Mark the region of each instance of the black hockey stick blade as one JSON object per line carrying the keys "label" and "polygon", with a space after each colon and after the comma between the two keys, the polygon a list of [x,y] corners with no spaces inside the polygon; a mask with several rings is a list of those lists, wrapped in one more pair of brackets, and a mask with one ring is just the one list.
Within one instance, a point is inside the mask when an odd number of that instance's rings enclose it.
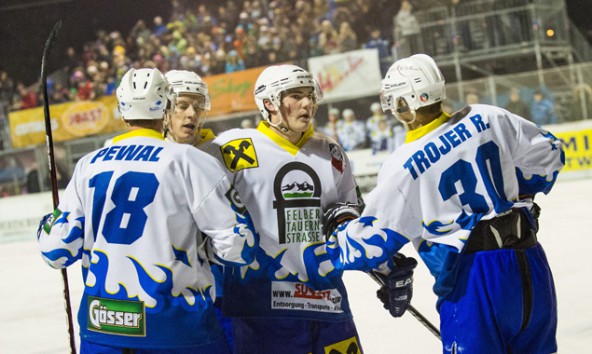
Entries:
{"label": "black hockey stick blade", "polygon": [[[40,81],[42,89],[45,127],[46,133],[46,141],[48,150],[49,164],[53,202],[54,209],[58,207],[59,201],[54,155],[53,142],[51,126],[51,120],[48,95],[47,90],[47,63],[49,54],[62,24],[60,19],[54,26],[47,39],[43,53],[42,60]],[[71,354],[76,354],[76,346],[74,336],[73,318],[71,304],[68,278],[66,269],[62,269],[61,272],[63,283],[64,298],[68,329],[70,350]]]}
{"label": "black hockey stick blade", "polygon": [[[424,316],[416,309],[409,303],[407,311],[411,314],[425,327],[441,341],[441,334],[438,328],[434,325]],[[377,282],[381,287],[385,285],[384,280],[379,276],[373,272],[368,272],[371,278]]]}

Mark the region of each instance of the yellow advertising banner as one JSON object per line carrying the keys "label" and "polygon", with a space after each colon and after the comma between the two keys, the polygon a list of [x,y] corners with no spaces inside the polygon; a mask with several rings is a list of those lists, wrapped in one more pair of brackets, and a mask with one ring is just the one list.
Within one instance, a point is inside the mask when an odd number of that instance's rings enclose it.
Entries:
{"label": "yellow advertising banner", "polygon": [[[82,101],[51,105],[50,109],[53,141],[57,142],[118,131],[125,130],[125,125],[120,118],[117,106],[116,96],[106,96],[93,101]],[[9,113],[10,132],[13,148],[17,148],[41,144],[45,142],[45,127],[43,107]]]}
{"label": "yellow advertising banner", "polygon": [[216,116],[236,112],[258,110],[254,100],[254,86],[259,74],[263,71],[264,67],[259,67],[227,74],[223,74],[204,77],[204,81],[207,83],[212,102],[211,103],[212,108],[208,116],[214,120]]}
{"label": "yellow advertising banner", "polygon": [[562,141],[565,153],[565,166],[562,171],[575,171],[579,170],[592,169],[592,129],[583,129],[585,130],[562,132],[553,133],[555,136]]}
{"label": "yellow advertising banner", "polygon": [[[69,140],[93,135],[104,134],[125,129],[125,124],[121,121],[117,106],[116,96],[106,96],[93,101],[72,102],[60,104],[55,104],[50,106],[53,139],[57,142]],[[258,110],[253,97],[255,81],[265,67],[259,67],[232,73],[203,77],[208,86],[212,101],[212,109],[209,114],[209,119],[213,119],[217,116],[229,113]],[[43,106],[31,109],[13,112],[9,113],[10,131],[13,148],[17,148],[41,144],[45,142],[45,128]]]}

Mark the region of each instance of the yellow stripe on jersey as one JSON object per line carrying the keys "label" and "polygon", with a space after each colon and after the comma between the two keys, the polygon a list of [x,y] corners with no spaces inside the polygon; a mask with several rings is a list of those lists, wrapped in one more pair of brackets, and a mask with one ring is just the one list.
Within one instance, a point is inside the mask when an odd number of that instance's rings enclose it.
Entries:
{"label": "yellow stripe on jersey", "polygon": [[411,131],[407,131],[406,137],[404,142],[407,143],[417,140],[434,130],[448,121],[451,117],[448,113],[443,112],[438,118],[426,125]]}
{"label": "yellow stripe on jersey", "polygon": [[311,125],[296,144],[293,144],[288,140],[282,137],[276,132],[270,128],[269,123],[263,121],[258,124],[257,130],[267,136],[273,141],[291,154],[296,155],[301,147],[306,143],[310,137],[314,135],[314,131]]}
{"label": "yellow stripe on jersey", "polygon": [[139,129],[135,129],[121,135],[119,135],[113,138],[113,143],[115,143],[128,138],[141,136],[155,138],[160,140],[164,140],[164,138],[161,133],[151,129],[146,129],[143,128]]}
{"label": "yellow stripe on jersey", "polygon": [[215,137],[215,135],[212,129],[206,128],[202,128],[200,132],[201,139],[201,143],[209,141],[214,139]]}

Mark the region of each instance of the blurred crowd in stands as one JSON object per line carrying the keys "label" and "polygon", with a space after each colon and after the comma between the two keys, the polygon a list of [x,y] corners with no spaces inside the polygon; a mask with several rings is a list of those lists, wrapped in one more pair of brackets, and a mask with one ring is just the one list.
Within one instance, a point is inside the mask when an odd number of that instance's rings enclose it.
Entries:
{"label": "blurred crowd in stands", "polygon": [[[170,15],[166,18],[156,16],[151,24],[139,19],[131,28],[110,32],[98,30],[95,38],[80,48],[69,47],[65,55],[63,69],[56,75],[50,76],[48,87],[51,103],[86,100],[113,93],[121,76],[131,67],[156,67],[164,72],[172,69],[191,70],[203,76],[232,72],[254,67],[289,61],[301,66],[306,66],[306,60],[311,57],[344,52],[362,48],[377,48],[381,61],[381,67],[383,74],[394,59],[426,50],[419,23],[415,16],[414,3],[429,8],[443,6],[453,11],[461,7],[480,3],[484,6],[493,4],[491,0],[463,0],[395,1],[397,7],[387,0],[257,0],[247,1],[225,0],[212,7],[196,1],[170,0]],[[42,100],[37,85],[24,83],[0,68],[0,101],[12,111],[41,106]],[[474,42],[468,35],[476,33],[476,29],[460,27],[455,37],[461,47],[471,49]],[[507,29],[483,25],[487,29],[492,46],[503,40]],[[388,16],[377,16],[383,7],[392,10]],[[527,4],[530,0],[511,0],[515,2]],[[518,17],[514,22],[520,25],[524,19]],[[516,28],[512,33],[527,33]],[[443,40],[441,45],[450,46]]]}
{"label": "blurred crowd in stands", "polygon": [[[434,55],[454,45],[471,51],[477,42],[491,46],[512,40],[520,41],[524,19],[518,18],[513,22],[501,21],[484,24],[486,39],[475,38],[476,28],[466,28],[460,23],[454,36],[434,31],[433,36],[449,36],[436,43],[443,48],[432,45],[421,32],[422,28],[415,14],[417,4],[428,9],[444,6],[451,14],[463,14],[461,5],[493,6],[494,0],[400,0],[253,0],[249,1],[221,0],[210,7],[201,2],[185,0],[170,0],[170,15],[156,16],[150,24],[139,20],[129,28],[111,32],[98,30],[95,37],[80,48],[70,47],[64,55],[63,67],[51,75],[48,84],[50,103],[91,100],[100,96],[113,94],[122,75],[131,67],[156,67],[164,72],[174,69],[194,71],[202,76],[226,73],[287,61],[306,67],[308,58],[364,48],[377,48],[383,75],[394,59],[424,51]],[[369,98],[363,103],[345,102],[341,105],[324,107],[320,111],[317,130],[334,137],[347,151],[370,147],[373,152],[392,151],[404,141],[405,129],[395,118],[384,114],[376,98]],[[552,124],[558,121],[553,101],[548,92],[523,87],[513,89],[506,94],[508,109],[539,124]],[[0,67],[0,110],[12,111],[42,106],[41,92],[35,83],[24,83]],[[480,103],[479,91],[467,93],[464,104]],[[7,129],[6,114],[0,114],[0,129]],[[503,22],[519,26],[510,31],[499,27]],[[0,161],[6,171],[18,164]],[[592,88],[588,90],[578,96],[592,99]],[[530,0],[503,0],[526,5]],[[27,168],[19,178],[23,178],[32,168]],[[460,107],[447,106],[450,113]],[[2,182],[15,177],[2,176]],[[244,126],[255,122],[244,120]],[[22,190],[38,190],[31,186]],[[509,39],[508,34],[514,34],[516,38]],[[38,177],[28,176],[34,181]]]}
{"label": "blurred crowd in stands", "polygon": [[379,102],[374,102],[370,104],[369,115],[365,115],[359,118],[353,109],[347,107],[342,111],[335,107],[330,108],[328,114],[328,119],[326,124],[315,129],[337,140],[346,152],[358,149],[371,148],[373,154],[382,151],[392,151],[402,144],[405,138],[405,130],[401,123],[392,116],[384,113]]}
{"label": "blurred crowd in stands", "polygon": [[[370,39],[368,33],[376,30],[371,27],[381,25],[370,20],[369,12],[371,4],[375,6],[382,1],[350,0],[346,1],[330,0],[299,1],[287,0],[220,1],[214,9],[198,2],[171,0],[171,13],[169,18],[155,17],[152,24],[139,19],[128,32],[120,31],[98,31],[94,40],[88,42],[81,48],[68,47],[63,73],[65,77],[51,76],[48,88],[51,104],[77,100],[86,100],[113,93],[120,78],[130,67],[156,67],[165,72],[172,69],[191,70],[202,76],[232,72],[254,67],[289,61],[306,67],[306,60],[310,57],[343,52],[361,48],[367,40],[370,47],[378,46],[384,55],[390,55],[389,41],[380,38],[380,31]],[[0,73],[0,100],[10,103],[10,110],[19,110],[40,106],[42,102],[35,86],[14,79],[3,69]]]}

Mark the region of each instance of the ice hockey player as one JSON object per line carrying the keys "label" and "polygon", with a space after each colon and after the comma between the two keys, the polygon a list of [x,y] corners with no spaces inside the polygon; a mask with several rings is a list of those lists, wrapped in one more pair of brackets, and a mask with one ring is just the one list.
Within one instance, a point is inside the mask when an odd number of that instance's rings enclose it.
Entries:
{"label": "ice hockey player", "polygon": [[[197,73],[185,70],[169,70],[165,75],[169,83],[169,106],[164,121],[164,131],[165,139],[169,141],[188,144],[203,150],[215,137],[213,130],[202,126],[211,108],[211,101],[208,86]],[[233,346],[232,335],[232,324],[230,319],[223,316],[221,310],[222,296],[223,268],[220,264],[212,263],[212,269],[216,282],[216,294],[215,309],[230,345]]]}
{"label": "ice hockey player", "polygon": [[341,224],[331,236],[329,242],[338,244],[339,248],[356,247],[360,255],[367,251],[349,241],[364,236],[375,247],[384,241],[397,243],[397,249],[410,240],[434,277],[444,353],[553,353],[557,351],[556,338],[557,313],[555,291],[551,271],[542,247],[536,237],[538,228],[536,207],[533,200],[536,193],[549,193],[564,162],[562,143],[548,131],[501,108],[482,104],[471,105],[450,116],[442,111],[442,101],[446,98],[444,78],[433,59],[425,54],[418,54],[397,61],[391,66],[382,82],[381,103],[384,110],[391,110],[408,128],[406,142],[384,161],[378,175],[377,186],[365,198],[366,205],[361,217]]}
{"label": "ice hockey player", "polygon": [[215,291],[214,279],[208,260],[215,260],[231,265],[243,265],[251,263],[257,244],[257,236],[241,214],[231,208],[226,196],[230,184],[220,163],[208,155],[188,145],[165,142],[162,133],[164,116],[167,103],[167,80],[158,69],[130,69],[124,76],[117,90],[119,108],[131,131],[115,138],[111,145],[90,153],[80,159],[57,209],[43,220],[38,233],[41,255],[53,268],[64,268],[81,259],[85,286],[78,315],[82,353],[120,353],[124,350],[145,350],[151,353],[187,352],[196,353],[230,353],[230,348],[214,311]]}
{"label": "ice hockey player", "polygon": [[[347,268],[347,260],[334,262],[325,251],[325,238],[322,231],[323,209],[335,202],[358,203],[359,195],[349,162],[343,150],[336,142],[314,132],[311,124],[323,93],[312,75],[298,66],[284,64],[266,67],[256,81],[254,94],[256,104],[264,118],[255,129],[233,129],[222,133],[210,145],[211,153],[224,161],[236,193],[235,207],[246,207],[253,220],[254,227],[260,237],[260,248],[252,265],[225,271],[223,313],[233,319],[234,353],[327,353],[333,351],[345,353],[361,353],[360,340],[354,323],[342,277],[343,270]],[[377,258],[376,265],[388,261]]]}

